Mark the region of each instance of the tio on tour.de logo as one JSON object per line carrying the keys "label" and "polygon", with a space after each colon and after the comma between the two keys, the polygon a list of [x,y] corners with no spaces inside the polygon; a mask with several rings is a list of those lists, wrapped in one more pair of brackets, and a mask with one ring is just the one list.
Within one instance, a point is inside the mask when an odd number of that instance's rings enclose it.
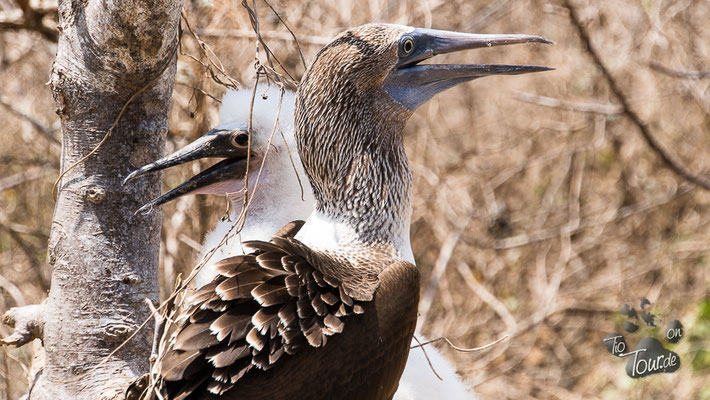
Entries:
{"label": "tio on tour.de logo", "polygon": [[[639,378],[658,373],[672,373],[680,369],[680,359],[677,353],[665,348],[659,339],[651,337],[646,337],[640,340],[634,350],[630,351],[624,336],[618,333],[610,333],[602,341],[609,353],[620,358],[628,357],[626,368],[627,375],[632,378]],[[665,340],[670,343],[676,343],[682,339],[684,333],[682,324],[676,319],[667,324],[665,331]],[[635,309],[625,304],[621,310],[621,314],[627,317],[623,330],[631,334],[638,330],[639,326],[630,321],[633,319],[638,320],[639,317]],[[641,301],[641,318],[648,327],[655,327],[656,316],[650,312],[650,302],[644,297]],[[645,307],[649,307],[648,312]]]}

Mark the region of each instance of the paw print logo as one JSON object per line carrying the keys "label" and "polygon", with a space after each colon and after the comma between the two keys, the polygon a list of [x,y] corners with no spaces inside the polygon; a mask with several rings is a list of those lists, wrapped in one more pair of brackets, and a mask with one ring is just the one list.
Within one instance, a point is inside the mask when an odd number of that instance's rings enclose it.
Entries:
{"label": "paw print logo", "polygon": [[[626,372],[629,377],[636,379],[658,373],[672,373],[680,369],[680,359],[677,353],[665,348],[661,341],[653,337],[645,337],[638,342],[634,350],[630,351],[624,335],[617,333],[610,333],[602,341],[608,352],[614,356],[628,359],[626,366]],[[626,318],[623,329],[626,332],[632,334],[638,331],[641,321],[648,327],[656,327],[656,316],[651,311],[651,302],[644,297],[640,303],[640,317],[635,309],[626,304],[619,310]],[[676,319],[667,324],[665,331],[665,340],[670,343],[676,343],[682,339],[684,333],[682,324]]]}

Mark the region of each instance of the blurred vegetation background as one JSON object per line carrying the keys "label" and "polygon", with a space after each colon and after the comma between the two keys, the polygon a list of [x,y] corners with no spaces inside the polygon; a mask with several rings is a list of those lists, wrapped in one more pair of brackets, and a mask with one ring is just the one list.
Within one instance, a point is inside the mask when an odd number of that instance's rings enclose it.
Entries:
{"label": "blurred vegetation background", "polygon": [[[484,351],[465,353],[437,343],[482,398],[587,399],[710,399],[710,214],[710,193],[676,174],[648,143],[628,113],[636,114],[647,130],[676,161],[697,177],[708,176],[710,159],[710,2],[699,0],[621,0],[573,1],[577,24],[563,0],[371,0],[359,1],[291,0],[255,1],[262,37],[296,81],[305,72],[294,41],[269,4],[297,35],[306,63],[338,32],[372,20],[466,32],[540,34],[557,42],[554,46],[529,45],[477,50],[439,58],[437,62],[525,63],[553,66],[556,71],[522,76],[487,78],[449,90],[418,110],[407,126],[405,141],[414,172],[415,191],[412,245],[423,276],[420,329],[429,339],[445,336],[461,347],[479,347],[508,333],[510,339]],[[61,134],[47,80],[56,48],[56,2],[41,0],[0,0],[0,303],[0,311],[45,299],[51,276],[45,255],[54,204],[50,190],[58,174]],[[205,50],[184,23],[166,152],[175,150],[214,126],[224,86],[215,81],[206,66],[220,58],[225,72],[246,88],[253,84],[256,42],[247,11],[239,1],[185,0],[185,17],[209,50]],[[681,356],[680,371],[634,380],[624,374],[625,361],[609,355],[601,342],[606,333],[621,332],[624,320],[617,312],[625,302],[637,308],[642,296],[651,300],[660,326],[625,335],[631,348],[646,334],[662,339],[666,322],[680,319],[687,335],[678,344],[666,345]],[[193,195],[165,206],[161,256],[163,295],[171,290],[176,276],[192,269],[203,235],[225,211],[225,199]],[[26,373],[38,344],[17,349],[6,347],[0,352],[0,399],[16,399],[27,391]],[[165,189],[172,188],[207,165],[199,163],[164,173]],[[579,25],[587,32],[591,48],[609,72],[603,73],[579,32]],[[228,79],[212,66],[211,71],[224,82]]]}

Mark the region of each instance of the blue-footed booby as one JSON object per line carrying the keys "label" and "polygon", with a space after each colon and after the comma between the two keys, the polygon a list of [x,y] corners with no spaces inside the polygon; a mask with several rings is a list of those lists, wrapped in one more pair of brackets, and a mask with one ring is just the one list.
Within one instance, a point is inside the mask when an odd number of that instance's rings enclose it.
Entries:
{"label": "blue-footed booby", "polygon": [[[382,24],[369,24],[344,32],[320,52],[300,83],[295,106],[296,143],[316,201],[315,210],[300,229],[293,225],[267,242],[253,241],[242,243],[254,252],[225,259],[214,265],[218,274],[213,281],[197,290],[182,304],[177,325],[157,360],[157,393],[166,398],[285,399],[391,399],[405,364],[416,320],[419,279],[409,244],[411,175],[402,144],[402,128],[415,109],[441,90],[484,76],[542,71],[546,67],[486,65],[418,65],[422,61],[444,52],[514,43],[549,42],[540,37],[528,35],[476,35]],[[215,181],[215,166],[204,173],[193,184]],[[229,169],[236,163],[229,157],[216,168]]]}

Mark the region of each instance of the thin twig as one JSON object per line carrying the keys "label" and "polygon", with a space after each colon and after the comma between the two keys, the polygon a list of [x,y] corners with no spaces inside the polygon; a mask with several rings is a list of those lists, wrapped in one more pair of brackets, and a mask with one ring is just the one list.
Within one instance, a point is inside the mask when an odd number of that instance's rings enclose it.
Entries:
{"label": "thin twig", "polygon": [[177,85],[186,87],[198,92],[204,95],[209,97],[215,101],[221,104],[222,102],[221,100],[208,92],[202,89],[192,86],[188,84],[176,81],[175,84]]}
{"label": "thin twig", "polygon": [[509,335],[504,335],[504,336],[488,344],[479,347],[469,348],[465,348],[459,347],[455,345],[445,336],[412,346],[409,348],[411,349],[425,346],[432,343],[443,340],[451,347],[455,350],[461,352],[476,352],[484,350],[489,348],[509,338]]}
{"label": "thin twig", "polygon": [[[261,35],[258,14],[256,7],[256,0],[252,1],[252,7],[249,7],[247,0],[243,0],[242,5],[247,11],[253,29],[257,38],[256,47],[257,45],[257,67],[264,67],[271,74],[267,74],[267,79],[272,78],[268,75],[273,75],[276,81],[282,83],[287,83],[292,86],[296,87],[295,79],[275,55],[266,43]],[[268,67],[261,64],[258,60],[258,53],[259,45],[261,45],[266,53]],[[274,60],[278,64],[281,69],[285,72],[288,77],[288,79],[276,72],[273,64]]]}
{"label": "thin twig", "polygon": [[100,367],[106,363],[119,351],[133,339],[147,324],[151,319],[152,315],[147,318],[136,328],[134,332],[107,355],[99,362],[91,368],[86,372],[73,379],[66,381],[72,383],[77,382],[83,379],[95,371]]}
{"label": "thin twig", "polygon": [[[280,85],[279,96],[277,103],[277,108],[275,120],[270,136],[266,145],[266,149],[262,157],[262,158],[259,170],[257,174],[256,181],[250,197],[252,200],[255,196],[255,194],[262,175],[263,168],[265,164],[272,142],[274,136],[277,129],[281,130],[280,129],[279,121],[279,117],[281,112],[282,102],[285,92],[283,85]],[[251,123],[250,125],[250,135],[251,133]],[[253,112],[253,109],[250,111]]]}
{"label": "thin twig", "polygon": [[145,302],[150,310],[152,315],[155,320],[155,327],[152,348],[151,352],[150,359],[151,364],[157,360],[158,353],[159,339],[162,335],[161,329],[163,329],[165,325],[165,320],[155,308],[152,302],[149,298],[145,298]]}
{"label": "thin twig", "polygon": [[[227,29],[206,28],[196,30],[202,37],[225,38],[247,39],[251,39],[255,38],[255,32],[251,29]],[[323,46],[329,43],[333,39],[325,36],[314,36],[300,35],[298,39],[298,43],[319,46]],[[261,36],[265,39],[269,40],[296,41],[289,32],[269,31],[261,30]]]}
{"label": "thin twig", "polygon": [[286,147],[289,156],[290,162],[297,179],[301,193],[301,201],[305,201],[305,196],[304,187],[300,176],[293,157],[292,152],[284,135],[282,130],[279,131]]}
{"label": "thin twig", "polygon": [[200,243],[181,232],[178,235],[178,239],[194,250],[199,252],[200,251],[202,247]]}
{"label": "thin twig", "polygon": [[21,307],[27,304],[24,296],[21,290],[11,281],[0,274],[0,288],[6,291],[15,302],[16,306]]}
{"label": "thin twig", "polygon": [[299,40],[293,31],[269,2],[268,0],[263,0],[269,7],[279,20],[285,27],[288,31],[292,37],[294,41],[304,69],[306,69],[307,65],[304,57],[302,51]]}
{"label": "thin twig", "polygon": [[423,291],[422,298],[420,305],[420,312],[422,320],[426,321],[428,313],[431,307],[439,285],[438,285],[447,268],[449,261],[463,231],[463,229],[459,229],[449,233],[441,247],[431,275],[427,284]]}
{"label": "thin twig", "polygon": [[441,377],[437,372],[434,367],[424,347],[424,346],[416,336],[413,336],[413,338],[418,344],[417,346],[413,346],[409,348],[412,349],[416,347],[422,348],[421,349],[429,366],[431,370],[440,381],[444,381]]}
{"label": "thin twig", "polygon": [[492,308],[505,324],[506,328],[509,332],[515,331],[518,324],[516,320],[504,304],[482,284],[477,281],[467,264],[460,262],[457,266],[457,270],[462,277],[469,288],[485,303]]}
{"label": "thin twig", "polygon": [[581,219],[577,227],[571,230],[566,224],[559,226],[540,230],[528,233],[524,233],[510,237],[489,242],[480,243],[472,238],[464,236],[462,240],[467,243],[500,250],[508,249],[527,245],[533,243],[551,239],[558,237],[567,231],[572,234],[587,228],[603,225],[649,211],[667,204],[691,191],[695,186],[688,184],[678,187],[678,190],[660,199],[649,203],[632,206],[627,206],[616,209],[612,209],[597,216]]}
{"label": "thin twig", "polygon": [[576,9],[570,0],[565,0],[565,6],[570,10],[570,17],[572,24],[577,30],[581,40],[590,55],[602,73],[608,83],[611,90],[618,99],[623,109],[623,113],[635,124],[650,147],[657,153],[670,169],[687,180],[702,187],[707,190],[710,190],[710,179],[696,175],[688,169],[678,160],[666,150],[656,138],[652,135],[648,126],[631,108],[628,100],[603,62],[600,56],[592,46],[590,37],[586,29],[583,25]]}
{"label": "thin twig", "polygon": [[669,68],[663,65],[656,61],[652,61],[649,63],[649,67],[654,70],[658,71],[662,73],[676,78],[687,79],[701,79],[710,78],[710,70],[702,71],[689,71],[677,70]]}
{"label": "thin twig", "polygon": [[15,242],[26,257],[30,263],[33,269],[39,270],[41,266],[37,258],[37,253],[34,247],[25,241],[19,234],[20,232],[15,229],[14,230],[12,225],[8,226],[1,222],[0,223],[0,230],[5,230],[8,234]]}
{"label": "thin twig", "polygon": [[[21,224],[11,221],[8,215],[1,210],[0,211],[0,227],[19,234],[31,235],[45,240],[49,237],[47,233],[39,229],[33,229],[26,225]],[[33,252],[30,253],[34,254]]]}
{"label": "thin twig", "polygon": [[552,108],[557,108],[572,111],[585,113],[604,114],[608,115],[619,114],[623,112],[622,107],[613,104],[609,104],[582,102],[574,102],[550,97],[535,95],[528,93],[515,91],[512,96],[517,100],[524,102]]}
{"label": "thin twig", "polygon": [[247,128],[248,136],[248,147],[245,173],[244,180],[244,185],[243,208],[242,213],[245,216],[248,205],[249,197],[249,179],[250,161],[252,150],[253,124],[253,118],[254,102],[259,81],[260,74],[258,70],[257,72],[250,100],[248,124]]}
{"label": "thin twig", "polygon": [[[183,20],[188,30],[197,42],[200,49],[204,57],[208,60],[209,64],[205,64],[194,56],[184,53],[183,52],[180,46],[180,54],[187,56],[202,65],[210,74],[210,75],[215,82],[228,88],[229,89],[238,89],[242,87],[241,84],[227,73],[223,64],[219,58],[212,50],[200,37],[191,26],[183,7],[181,14]],[[228,82],[224,82],[220,76],[224,78]],[[214,73],[216,69],[218,73]]]}

